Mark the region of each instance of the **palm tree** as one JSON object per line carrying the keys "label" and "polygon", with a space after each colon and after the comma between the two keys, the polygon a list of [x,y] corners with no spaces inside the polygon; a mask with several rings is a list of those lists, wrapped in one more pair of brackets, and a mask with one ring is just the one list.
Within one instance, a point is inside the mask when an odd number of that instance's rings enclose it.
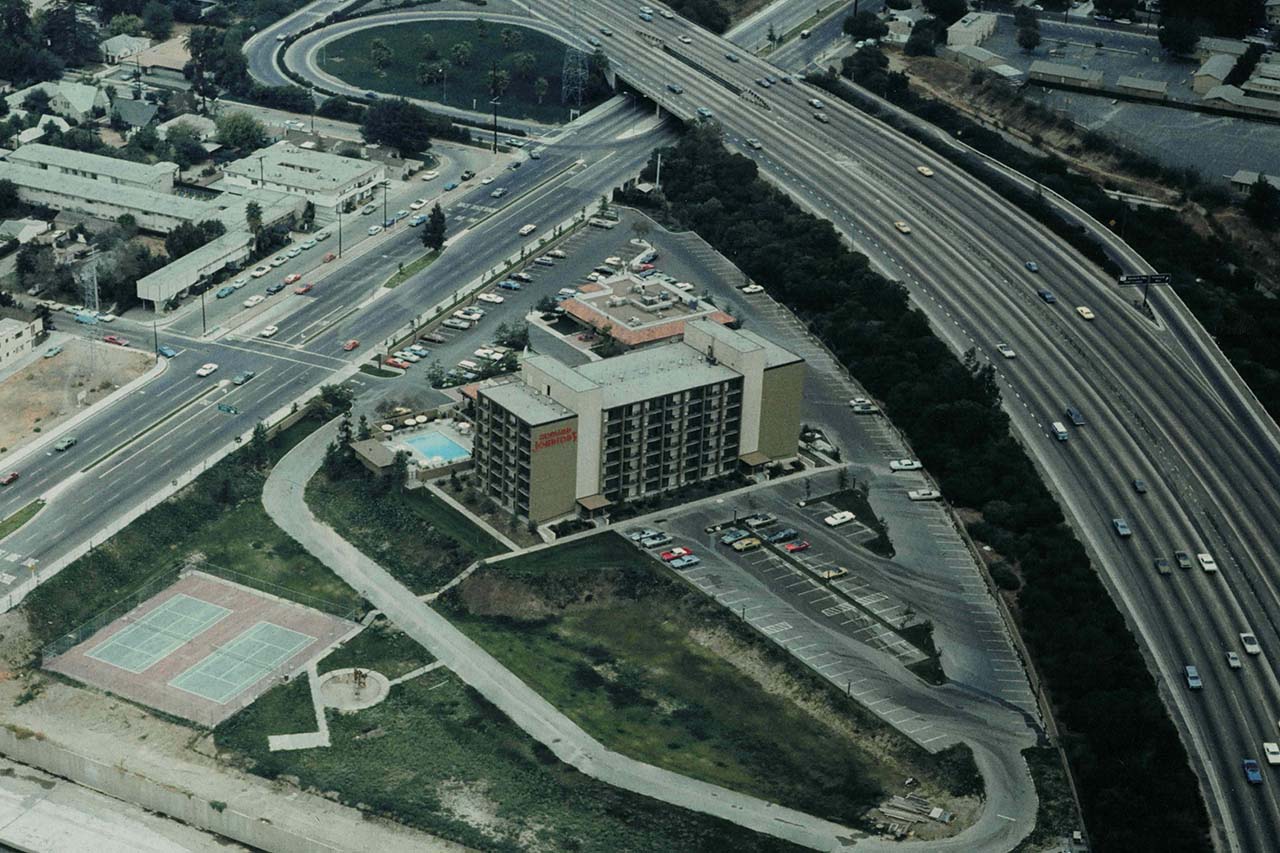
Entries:
{"label": "palm tree", "polygon": [[541,104],[549,89],[549,81],[544,77],[538,77],[534,82],[534,92],[539,104]]}
{"label": "palm tree", "polygon": [[380,73],[384,71],[392,56],[390,49],[384,40],[379,38],[374,38],[370,44],[369,51],[369,57],[376,70]]}
{"label": "palm tree", "polygon": [[260,233],[262,226],[262,210],[260,205],[255,201],[251,201],[246,205],[245,212],[246,224],[254,237],[255,251],[258,247]]}

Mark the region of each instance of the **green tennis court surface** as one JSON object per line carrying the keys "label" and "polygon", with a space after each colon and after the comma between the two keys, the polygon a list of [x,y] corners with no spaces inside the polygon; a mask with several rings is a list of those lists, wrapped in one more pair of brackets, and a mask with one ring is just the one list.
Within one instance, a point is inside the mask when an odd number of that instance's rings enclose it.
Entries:
{"label": "green tennis court surface", "polygon": [[86,656],[134,673],[141,673],[227,616],[231,611],[227,609],[184,594],[177,594],[92,649]]}
{"label": "green tennis court surface", "polygon": [[316,638],[267,622],[258,622],[232,641],[217,649],[193,666],[169,682],[169,685],[220,704],[241,693],[314,640]]}

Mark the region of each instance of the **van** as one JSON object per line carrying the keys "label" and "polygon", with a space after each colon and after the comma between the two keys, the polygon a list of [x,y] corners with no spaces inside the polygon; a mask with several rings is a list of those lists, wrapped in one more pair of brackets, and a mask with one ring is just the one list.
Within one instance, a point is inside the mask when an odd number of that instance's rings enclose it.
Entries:
{"label": "van", "polygon": [[1055,436],[1059,441],[1068,441],[1069,436],[1065,425],[1060,422],[1052,422],[1052,429]]}
{"label": "van", "polygon": [[810,38],[811,34],[811,29],[805,29],[800,32],[800,39],[806,39]]}

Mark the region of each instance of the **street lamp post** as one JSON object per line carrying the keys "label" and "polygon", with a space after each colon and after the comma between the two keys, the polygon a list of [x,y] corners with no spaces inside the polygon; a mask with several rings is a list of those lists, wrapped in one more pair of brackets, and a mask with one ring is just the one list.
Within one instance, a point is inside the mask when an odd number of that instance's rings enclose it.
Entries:
{"label": "street lamp post", "polygon": [[200,294],[201,300],[202,333],[202,335],[207,333],[207,328],[205,304],[205,292],[203,289]]}
{"label": "street lamp post", "polygon": [[383,195],[383,223],[385,228],[387,220],[387,189],[388,179],[384,179],[382,183]]}
{"label": "street lamp post", "polygon": [[493,125],[492,132],[493,136],[492,147],[493,153],[496,154],[498,150],[498,107],[500,104],[499,98],[495,97],[490,101],[493,108]]}
{"label": "street lamp post", "polygon": [[338,247],[339,245],[338,257],[341,259],[343,250],[342,225],[342,204],[340,203],[337,208],[338,226]]}

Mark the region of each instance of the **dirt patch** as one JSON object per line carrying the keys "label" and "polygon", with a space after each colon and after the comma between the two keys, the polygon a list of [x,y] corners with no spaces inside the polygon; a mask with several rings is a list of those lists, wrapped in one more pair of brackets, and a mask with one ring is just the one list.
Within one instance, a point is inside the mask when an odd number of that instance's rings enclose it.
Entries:
{"label": "dirt patch", "polygon": [[6,414],[0,421],[0,452],[9,453],[32,441],[146,372],[153,363],[153,356],[136,350],[77,338],[54,338],[52,342],[62,346],[63,352],[52,358],[37,358],[33,363],[0,381],[0,410]]}
{"label": "dirt patch", "polygon": [[577,607],[596,607],[609,604],[616,599],[617,586],[606,571],[559,597],[551,598],[547,592],[501,574],[497,567],[479,570],[457,588],[457,594],[463,610],[475,616],[484,617],[503,617],[518,621],[536,621],[561,614]]}

